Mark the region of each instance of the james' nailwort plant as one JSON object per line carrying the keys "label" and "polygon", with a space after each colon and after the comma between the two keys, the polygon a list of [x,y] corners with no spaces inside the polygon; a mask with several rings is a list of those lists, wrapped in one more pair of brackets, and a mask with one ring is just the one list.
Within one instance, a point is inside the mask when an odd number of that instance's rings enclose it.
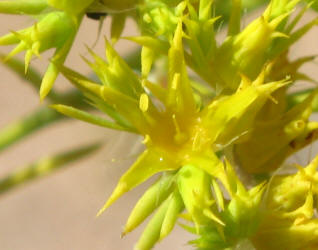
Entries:
{"label": "james' nailwort plant", "polygon": [[[15,45],[10,54],[1,56],[4,63],[19,74],[24,74],[29,81],[40,86],[40,99],[48,98],[52,104],[49,108],[43,109],[0,131],[0,149],[5,149],[16,141],[48,124],[64,118],[54,110],[64,115],[110,129],[120,130],[136,134],[144,138],[145,150],[119,180],[113,192],[101,209],[99,215],[126,193],[155,175],[157,179],[140,198],[131,213],[121,235],[129,233],[141,224],[146,218],[151,217],[140,238],[134,247],[139,250],[148,250],[171,233],[176,224],[193,233],[193,240],[189,242],[196,249],[226,249],[295,250],[318,249],[318,228],[317,209],[318,187],[318,156],[307,166],[296,165],[293,171],[283,174],[279,171],[288,157],[318,139],[318,122],[310,121],[310,115],[318,110],[316,80],[300,71],[301,65],[314,61],[315,55],[290,60],[289,55],[293,45],[318,23],[318,16],[300,26],[303,15],[312,9],[318,9],[317,1],[287,0],[256,1],[242,0],[125,0],[121,1],[105,0],[12,0],[0,2],[0,12],[6,14],[29,15],[35,18],[34,24],[0,37],[0,45]],[[112,19],[111,38],[105,38],[106,59],[88,48],[90,56],[83,58],[100,80],[96,81],[63,64],[85,15],[101,21],[107,16]],[[99,145],[91,145],[42,160],[19,172],[14,173],[0,181],[0,192],[4,192],[26,181],[47,173],[96,149]],[[138,44],[142,50],[136,52],[132,61],[121,58],[113,46],[119,39],[128,39]],[[51,48],[55,51],[42,78],[29,66],[32,56],[40,57],[41,53]],[[58,74],[63,74],[77,90],[62,94],[51,91]],[[133,18],[138,25],[140,34],[134,37],[121,37],[126,18]],[[264,11],[249,24],[241,22],[241,13],[261,6]],[[314,87],[297,92],[293,92],[292,86],[307,81]],[[25,53],[24,65],[12,56],[21,52]],[[215,38],[227,28],[227,37],[221,41]],[[90,113],[93,108],[105,114],[100,116]],[[13,126],[21,126],[23,130],[18,130]]]}

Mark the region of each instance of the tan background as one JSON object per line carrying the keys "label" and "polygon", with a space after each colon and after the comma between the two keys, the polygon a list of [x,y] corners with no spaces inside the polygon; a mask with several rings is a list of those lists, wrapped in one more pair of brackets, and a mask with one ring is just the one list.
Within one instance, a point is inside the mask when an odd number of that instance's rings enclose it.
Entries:
{"label": "tan background", "polygon": [[[149,183],[138,188],[122,198],[100,217],[95,219],[96,213],[110,194],[120,176],[134,160],[137,153],[142,150],[139,145],[140,138],[122,133],[114,132],[77,121],[64,121],[55,126],[48,127],[14,146],[0,155],[0,177],[12,170],[41,157],[47,155],[97,140],[103,140],[107,143],[97,154],[54,174],[8,193],[0,198],[0,250],[85,250],[89,249],[100,250],[130,250],[141,232],[142,227],[122,239],[118,238],[129,213],[140,194]],[[38,96],[34,89],[0,64],[0,128],[30,112],[40,105]],[[88,73],[89,69],[80,58],[78,54],[86,54],[84,44],[92,45],[97,35],[97,22],[85,19],[75,44],[66,64],[84,73]],[[192,249],[184,244],[192,237],[177,226],[173,234],[155,248],[168,250],[185,249]],[[295,58],[301,55],[307,55],[318,54],[317,38],[318,30],[314,29],[302,42],[296,45],[291,57]],[[0,15],[0,35],[32,24],[32,20]],[[44,72],[49,52],[41,59],[34,60],[33,65]],[[120,42],[117,48],[123,55],[134,46],[130,42]],[[71,87],[64,78],[59,77],[56,87],[62,91]],[[309,64],[304,69],[317,79],[317,64]],[[293,161],[299,163],[308,162],[308,150],[299,157],[292,157]],[[124,35],[131,35],[135,33],[135,26],[131,22]],[[94,50],[104,55],[102,38]],[[105,25],[102,33],[109,33],[109,19]],[[8,52],[10,48],[0,48],[0,52]],[[317,152],[316,148],[312,150],[313,154]],[[308,15],[307,20],[314,16]]]}

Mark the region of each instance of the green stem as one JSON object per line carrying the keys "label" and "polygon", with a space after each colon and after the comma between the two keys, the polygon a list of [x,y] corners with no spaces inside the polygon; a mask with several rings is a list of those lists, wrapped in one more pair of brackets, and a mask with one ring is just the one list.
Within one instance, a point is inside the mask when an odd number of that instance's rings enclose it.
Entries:
{"label": "green stem", "polygon": [[6,177],[0,180],[0,195],[1,195],[21,185],[30,181],[49,174],[61,168],[69,165],[69,163],[74,162],[94,152],[99,148],[101,144],[95,144],[97,143],[86,146],[50,157],[46,157],[26,166],[20,170],[11,173]]}
{"label": "green stem", "polygon": [[[289,95],[288,96],[287,100],[288,106],[289,108],[294,106],[300,103],[314,91],[317,89],[315,88],[310,88],[312,89],[308,89],[293,93]],[[318,98],[317,95],[314,99],[312,109],[313,107],[313,112],[318,112]]]}
{"label": "green stem", "polygon": [[[40,107],[31,113],[22,118],[17,121],[11,123],[4,128],[0,130],[0,152],[29,135],[38,130],[68,117],[64,116],[52,109],[48,107]],[[83,106],[83,103],[80,103],[81,99],[80,95],[78,91],[72,91],[57,98],[56,97],[56,101],[62,102],[67,104],[74,105],[74,104],[83,108],[87,108],[89,105]]]}
{"label": "green stem", "polygon": [[0,132],[0,152],[33,132],[41,128],[59,120],[65,118],[55,111],[47,107],[39,108],[30,114],[17,121],[10,124],[4,128]]}

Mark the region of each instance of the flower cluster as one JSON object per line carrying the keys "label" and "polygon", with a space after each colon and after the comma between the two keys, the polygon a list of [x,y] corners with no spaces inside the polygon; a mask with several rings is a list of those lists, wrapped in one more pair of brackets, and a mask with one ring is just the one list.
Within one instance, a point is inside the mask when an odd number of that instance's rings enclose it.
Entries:
{"label": "flower cluster", "polygon": [[[59,71],[81,91],[90,104],[108,116],[97,116],[77,108],[61,104],[51,105],[54,109],[68,116],[108,128],[139,134],[144,138],[145,150],[120,179],[116,187],[99,214],[103,212],[120,197],[153,176],[158,175],[157,181],[145,192],[132,211],[124,228],[123,236],[133,230],[154,213],[136,245],[136,249],[145,250],[150,249],[171,232],[178,220],[185,220],[181,226],[198,236],[190,243],[201,249],[226,249],[234,247],[247,240],[258,249],[315,249],[318,245],[318,228],[314,200],[317,195],[317,157],[307,168],[299,167],[297,174],[275,175],[275,170],[279,169],[287,157],[311,143],[318,138],[318,122],[308,121],[314,108],[317,91],[313,89],[308,90],[302,99],[288,91],[298,80],[313,81],[310,77],[301,73],[299,69],[303,64],[314,60],[313,56],[291,61],[287,57],[290,47],[318,23],[317,18],[296,29],[296,25],[310,6],[299,0],[271,0],[264,12],[244,28],[241,27],[241,0],[233,0],[228,23],[228,34],[223,42],[216,41],[218,25],[223,16],[214,16],[213,9],[220,7],[221,1],[205,0],[83,1],[58,1],[30,0],[22,1],[0,2],[0,12],[39,15],[39,22],[31,27],[0,38],[0,45],[19,43],[8,57],[27,49],[25,60],[26,69],[33,54],[37,55],[50,48],[57,48],[44,79],[42,97],[47,94]],[[107,61],[89,49],[93,61],[83,58],[101,80],[96,82],[63,65],[82,17],[87,11],[117,10],[113,16],[112,42],[105,41]],[[111,45],[120,38],[125,19],[128,15],[132,16],[140,26],[141,36],[126,38],[141,45],[141,70],[136,73],[118,54]],[[166,77],[157,79],[153,73],[160,70],[164,70]],[[164,68],[159,69],[155,63],[160,60],[164,61]],[[301,3],[303,8],[296,12],[295,7]],[[243,175],[252,181],[246,182],[241,181]]]}

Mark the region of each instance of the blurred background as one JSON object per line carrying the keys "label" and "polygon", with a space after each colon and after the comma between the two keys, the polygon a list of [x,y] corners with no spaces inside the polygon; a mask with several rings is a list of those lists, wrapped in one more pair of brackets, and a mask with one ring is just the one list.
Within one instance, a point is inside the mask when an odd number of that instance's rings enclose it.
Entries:
{"label": "blurred background", "polygon": [[[64,120],[39,131],[31,136],[17,143],[0,155],[0,178],[5,176],[10,172],[36,160],[44,156],[71,149],[77,146],[98,141],[104,142],[104,146],[96,153],[62,169],[49,176],[41,178],[11,191],[0,195],[0,250],[85,250],[89,249],[100,250],[124,250],[132,249],[146,223],[120,240],[120,235],[129,213],[145,188],[149,186],[149,182],[144,184],[122,197],[103,214],[95,219],[96,214],[109,196],[121,175],[131,164],[142,149],[139,137],[125,133],[112,131],[78,121],[72,120]],[[46,106],[46,102],[40,103],[38,94],[33,87],[17,76],[6,67],[0,64],[0,129],[31,112],[40,106]],[[97,38],[98,22],[85,18],[72,50],[66,61],[66,65],[86,75],[90,73],[90,69],[80,57],[80,55],[87,55],[85,44],[91,47]],[[318,29],[314,28],[308,35],[293,47],[290,58],[294,59],[301,56],[318,54]],[[194,237],[176,226],[172,234],[154,249],[161,250],[192,249],[185,243]],[[11,30],[17,30],[32,24],[33,20],[14,16],[0,15],[0,35],[4,35]],[[311,146],[290,159],[289,162],[305,164],[318,152],[318,148]],[[110,21],[107,17],[102,30],[101,36],[94,49],[97,54],[104,55],[104,45],[103,34],[108,35]],[[122,56],[137,48],[133,43],[121,40],[115,47]],[[46,53],[43,57],[32,61],[32,65],[41,72],[45,71],[50,53]],[[314,79],[318,79],[317,64],[311,63],[304,66],[302,71],[310,74]],[[60,75],[56,83],[56,90],[65,91],[73,87]],[[133,35],[137,33],[135,24],[130,20],[124,32],[124,36]],[[0,47],[0,53],[8,53],[12,47]],[[254,13],[245,18],[244,24],[248,22],[259,13]],[[304,18],[303,23],[313,18],[314,13],[310,13]],[[317,120],[317,116],[311,119]]]}

